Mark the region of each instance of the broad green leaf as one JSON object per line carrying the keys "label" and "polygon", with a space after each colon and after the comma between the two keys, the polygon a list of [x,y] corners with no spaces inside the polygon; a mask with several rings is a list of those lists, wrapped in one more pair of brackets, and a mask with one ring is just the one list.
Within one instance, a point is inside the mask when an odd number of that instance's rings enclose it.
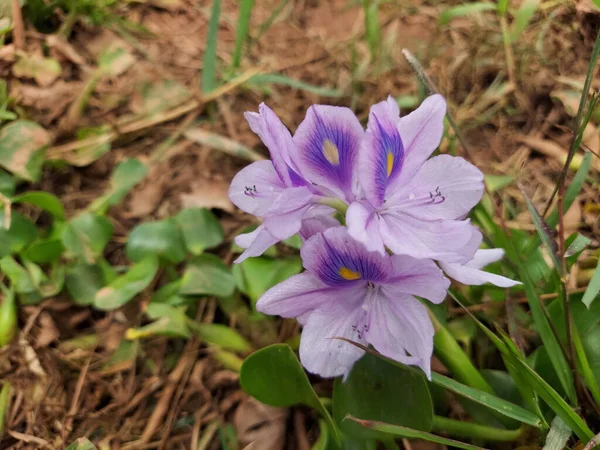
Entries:
{"label": "broad green leaf", "polygon": [[[445,445],[450,447],[468,450],[485,450],[483,448],[439,436],[434,434],[419,430],[417,430],[407,427],[389,424],[377,421],[366,420],[362,420],[352,416],[348,416],[347,419],[352,421],[369,430],[372,430],[393,436],[411,439],[420,439]],[[419,406],[416,404],[415,408]]]}
{"label": "broad green leaf", "polygon": [[105,217],[86,212],[84,212],[67,223],[62,238],[68,256],[72,258],[76,258],[91,264],[95,262],[102,254],[112,235],[113,227],[109,220]]}
{"label": "broad green leaf", "polygon": [[[406,426],[426,431],[431,429],[433,417],[433,406],[424,375],[389,363],[371,354],[367,353],[355,364],[346,380],[337,379],[334,384],[333,401],[333,414],[335,422],[345,434],[357,437],[377,437],[363,428],[350,421],[343,421],[347,415],[359,416],[369,420],[386,420],[392,424]],[[398,386],[402,386],[400,396]]]}
{"label": "broad green leaf", "polygon": [[0,261],[0,271],[10,280],[12,289],[17,293],[21,294],[21,293],[25,294],[37,292],[35,283],[28,271],[22,266],[11,256],[4,256]]}
{"label": "broad green leaf", "polygon": [[183,274],[180,294],[187,295],[213,295],[221,297],[226,297],[232,295],[235,289],[235,283],[230,270],[219,258],[211,254],[203,254],[196,257],[189,262]]}
{"label": "broad green leaf", "polygon": [[107,282],[104,271],[97,265],[91,265],[84,263],[79,263],[67,269],[65,281],[65,285],[71,296],[75,304],[82,306],[93,304],[99,290],[106,286]]}
{"label": "broad green leaf", "polygon": [[17,303],[13,289],[7,289],[4,285],[0,285],[1,291],[2,289],[0,300],[0,349],[11,342],[18,332],[18,318]]}
{"label": "broad green leaf", "polygon": [[591,279],[587,287],[582,300],[583,304],[590,308],[594,300],[598,299],[600,291],[600,260],[595,269]]}
{"label": "broad green leaf", "polygon": [[18,212],[12,212],[10,228],[7,231],[3,226],[5,218],[4,210],[0,207],[0,257],[20,252],[29,244],[35,240],[39,234],[38,230],[34,223]]}
{"label": "broad green leaf", "polygon": [[123,367],[133,367],[137,358],[139,347],[139,341],[135,341],[121,340],[119,347],[110,357],[108,361],[102,366],[103,371],[110,373],[117,368],[119,372],[123,370]]}
{"label": "broad green leaf", "polygon": [[292,248],[299,250],[303,244],[302,239],[298,234],[295,235],[280,242]]}
{"label": "broad green leaf", "polygon": [[25,203],[33,205],[45,210],[58,220],[65,220],[65,213],[64,208],[60,200],[54,195],[50,193],[42,191],[30,191],[12,198],[12,203]]}
{"label": "broad green leaf", "polygon": [[102,196],[96,200],[90,205],[90,210],[102,213],[108,208],[117,204],[130,192],[133,187],[146,177],[148,170],[147,166],[139,160],[134,158],[130,158],[125,160],[118,165],[114,171],[111,177],[109,190]]}
{"label": "broad green leaf", "polygon": [[159,266],[157,257],[150,257],[136,264],[123,275],[117,278],[109,284],[101,289],[97,292],[94,301],[94,306],[99,309],[104,310],[113,310],[124,305],[147,287],[151,283],[155,276]]}
{"label": "broad green leaf", "polygon": [[3,127],[0,131],[0,165],[12,173],[30,182],[37,182],[40,178],[42,165],[44,161],[44,152],[51,139],[47,131],[36,123],[31,121],[21,120],[17,120]]}
{"label": "broad green leaf", "polygon": [[179,306],[184,305],[190,302],[193,298],[184,296],[179,294],[181,286],[181,278],[178,278],[177,280],[170,283],[166,284],[152,294],[151,303],[166,303],[172,306]]}
{"label": "broad green leaf", "polygon": [[240,374],[240,382],[244,390],[262,403],[278,407],[289,407],[300,404],[306,405],[317,409],[328,423],[338,442],[339,442],[339,434],[330,415],[314,391],[306,374],[292,350],[285,344],[274,344],[255,352],[247,357],[242,366]]}
{"label": "broad green leaf", "polygon": [[247,352],[251,350],[251,346],[249,342],[235,330],[227,326],[218,324],[206,323],[200,323],[190,320],[188,324],[192,331],[201,339],[212,345],[216,345],[225,349],[240,352]]}
{"label": "broad green leaf", "polygon": [[492,3],[477,2],[475,3],[467,3],[463,4],[443,10],[440,16],[440,24],[444,25],[449,23],[452,20],[456,18],[487,11],[495,10],[497,6]]}
{"label": "broad green leaf", "polygon": [[562,450],[565,448],[568,441],[572,433],[571,429],[568,426],[558,415],[552,421],[550,430],[546,437],[545,443],[543,449],[544,450]]}
{"label": "broad green leaf", "polygon": [[35,263],[42,264],[49,263],[58,259],[64,251],[64,247],[62,239],[54,237],[50,238],[45,238],[39,239],[33,242],[23,251],[22,255],[27,259]]}
{"label": "broad green leaf", "polygon": [[217,45],[220,15],[221,9],[221,0],[213,0],[212,5],[212,9],[209,23],[207,31],[205,51],[203,62],[202,78],[201,79],[202,84],[201,88],[203,93],[206,94],[214,90],[217,86],[216,67],[217,57],[216,53],[217,49]]}
{"label": "broad green leaf", "polygon": [[126,338],[132,340],[140,339],[160,335],[170,337],[177,337],[186,338],[190,336],[190,330],[188,326],[188,318],[185,311],[187,307],[176,307],[163,303],[150,303],[146,311],[146,315],[155,322],[135,329],[128,329],[126,333]]}
{"label": "broad green leaf", "polygon": [[91,442],[86,438],[79,438],[68,446],[65,450],[97,450],[97,447]]}
{"label": "broad green leaf", "polygon": [[94,137],[100,138],[97,143],[89,145],[82,145],[75,149],[67,153],[63,153],[56,155],[47,155],[53,159],[64,161],[71,165],[78,167],[85,167],[96,161],[111,150],[111,146],[112,134],[112,129],[105,125],[104,126],[80,128],[76,134],[77,140],[83,140]]}
{"label": "broad green leaf", "polygon": [[16,184],[15,180],[12,175],[0,168],[0,193],[7,197],[13,196],[16,189]]}
{"label": "broad green leaf", "polygon": [[181,211],[175,218],[183,234],[184,241],[189,252],[195,255],[199,255],[206,250],[217,246],[223,242],[224,236],[223,230],[219,221],[215,215],[209,210],[204,208],[189,208]]}
{"label": "broad green leaf", "polygon": [[249,297],[254,306],[260,296],[270,288],[292,276],[299,273],[302,269],[302,263],[299,257],[295,256],[282,259],[267,258],[269,257],[264,257],[249,258],[238,264],[234,265],[233,272],[238,289]]}
{"label": "broad green leaf", "polygon": [[187,254],[182,234],[174,219],[170,218],[162,221],[143,223],[135,227],[129,236],[126,248],[127,255],[130,260],[137,262],[150,256],[155,256],[175,264],[182,262],[185,258]]}

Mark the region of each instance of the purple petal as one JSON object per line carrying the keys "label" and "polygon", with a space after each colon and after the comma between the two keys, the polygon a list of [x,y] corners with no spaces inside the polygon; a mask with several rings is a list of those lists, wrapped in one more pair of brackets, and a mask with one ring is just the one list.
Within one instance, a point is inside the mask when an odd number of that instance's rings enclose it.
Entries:
{"label": "purple petal", "polygon": [[302,221],[302,225],[299,233],[302,239],[305,241],[316,234],[325,232],[328,228],[339,227],[340,223],[334,216],[336,212],[334,209],[323,205],[314,206],[307,211]]}
{"label": "purple petal", "polygon": [[454,263],[440,262],[440,266],[448,276],[461,283],[467,285],[481,285],[486,283],[490,283],[497,286],[506,288],[521,284],[520,282],[512,280],[506,277],[490,273],[480,270],[486,265],[501,259],[504,253],[502,249],[490,249],[488,250],[479,250],[475,253],[475,257],[471,261],[464,265]]}
{"label": "purple petal", "polygon": [[386,251],[382,241],[379,226],[380,219],[371,206],[365,202],[353,202],[348,208],[346,216],[346,221],[349,235],[354,239],[362,243],[370,251],[375,251],[383,255]]}
{"label": "purple petal", "polygon": [[407,256],[393,255],[391,258],[394,277],[387,282],[385,286],[386,291],[396,295],[407,294],[414,295],[425,298],[436,304],[442,302],[445,298],[447,294],[447,290],[450,286],[450,281],[445,277],[443,273],[433,261],[428,259],[423,259],[419,260]]}
{"label": "purple petal", "polygon": [[449,219],[457,219],[466,215],[480,200],[484,190],[483,175],[480,170],[462,158],[448,155],[439,155],[425,162],[407,184],[398,187],[392,196],[388,196],[386,204],[388,208],[395,208],[409,212],[412,216],[428,220]]}
{"label": "purple petal", "polygon": [[390,263],[388,255],[381,255],[375,252],[368,252],[364,246],[350,237],[345,227],[330,228],[323,233],[315,235],[304,244],[301,250],[301,255],[304,267],[315,274],[324,282],[331,286],[365,285],[367,281],[380,282],[386,280],[390,271]]}
{"label": "purple petal", "polygon": [[[446,103],[442,96],[436,94],[425,99],[421,105],[414,111],[400,119],[398,127],[404,148],[404,158],[401,175],[396,178],[396,182],[400,185],[406,180],[410,179],[412,175],[429,157],[438,146],[442,138],[444,127],[444,119],[446,111]],[[390,185],[390,190],[395,189]]]}
{"label": "purple petal", "polygon": [[261,217],[268,211],[272,204],[285,187],[274,168],[272,161],[259,161],[251,164],[240,171],[233,179],[229,189],[229,196],[232,202],[239,208],[248,213]]}
{"label": "purple petal", "polygon": [[267,249],[278,242],[279,240],[271,235],[265,228],[264,224],[261,224],[257,229],[250,233],[239,235],[235,238],[235,243],[239,246],[246,249],[233,263],[240,263],[250,257],[254,257],[262,255]]}
{"label": "purple petal", "polygon": [[360,143],[364,132],[358,120],[349,108],[315,105],[309,108],[305,119],[299,126],[293,138],[299,152],[298,165],[301,172],[306,179],[334,193],[349,202],[354,199],[355,167],[357,162]]}
{"label": "purple petal", "polygon": [[[297,153],[296,148],[291,135],[289,131],[271,109],[262,102],[259,106],[259,113],[250,112],[246,112],[245,116],[253,132],[258,135],[269,150],[272,161],[276,171],[284,184],[288,186],[291,186],[298,182],[299,176],[290,168],[294,167],[291,156]],[[291,179],[295,175],[294,180]]]}
{"label": "purple petal", "polygon": [[257,310],[266,314],[292,318],[298,317],[312,311],[316,308],[320,306],[329,304],[332,295],[336,295],[337,290],[326,285],[315,276],[309,272],[305,272],[295,275],[276,285],[264,293],[258,300],[256,306]]}
{"label": "purple petal", "polygon": [[457,262],[466,262],[470,260],[475,250],[469,246],[472,240],[474,229],[469,220],[461,221],[448,220],[434,221],[426,221],[415,218],[407,214],[387,214],[382,216],[380,227],[383,243],[395,254],[406,255],[421,259],[425,258]]}
{"label": "purple petal", "polygon": [[285,190],[274,200],[271,206],[265,215],[264,223],[269,233],[280,240],[286,239],[299,232],[303,216],[312,205],[313,194],[308,187],[293,187]]}
{"label": "purple petal", "polygon": [[409,295],[399,295],[394,292],[387,292],[385,286],[380,292],[378,297],[373,303],[370,313],[370,326],[365,338],[378,351],[384,355],[405,364],[420,366],[430,379],[431,373],[430,365],[433,348],[433,342],[434,330],[427,311],[426,307],[413,297]]}
{"label": "purple petal", "polygon": [[359,159],[359,181],[367,199],[377,208],[383,204],[387,186],[401,172],[404,156],[404,147],[398,129],[400,111],[394,98],[390,97],[385,101],[378,103],[371,108],[367,130],[361,148]]}
{"label": "purple petal", "polygon": [[363,354],[363,350],[341,340],[332,338],[343,337],[365,345],[365,341],[358,337],[355,330],[358,316],[362,314],[360,304],[365,293],[363,289],[352,289],[336,290],[337,297],[329,296],[330,307],[315,310],[308,316],[302,333],[299,353],[302,364],[309,372],[317,374],[323,377],[336,377],[341,375],[346,376],[350,371],[353,365]]}

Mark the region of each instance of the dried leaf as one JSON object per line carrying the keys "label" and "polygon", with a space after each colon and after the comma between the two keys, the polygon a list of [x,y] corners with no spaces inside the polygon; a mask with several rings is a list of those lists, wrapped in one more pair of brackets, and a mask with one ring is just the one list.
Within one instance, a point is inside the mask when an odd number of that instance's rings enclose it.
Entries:
{"label": "dried leaf", "polygon": [[286,421],[289,414],[289,410],[282,408],[278,408],[266,405],[251,397],[250,397],[240,403],[234,415],[233,422],[239,442],[243,445],[251,444],[253,448],[264,450],[283,450],[285,445]]}
{"label": "dried leaf", "polygon": [[37,84],[43,87],[49,87],[61,75],[62,71],[60,64],[54,58],[46,58],[42,56],[33,54],[32,55],[24,54],[20,54],[19,59],[14,65],[12,69],[15,76],[19,78],[31,78],[35,80]]}
{"label": "dried leaf", "polygon": [[186,193],[181,195],[181,199],[183,208],[197,207],[206,208],[216,208],[224,210],[231,213],[234,211],[234,207],[229,199],[228,192],[229,184],[222,180],[210,180],[205,178],[201,178],[191,185],[191,193]]}

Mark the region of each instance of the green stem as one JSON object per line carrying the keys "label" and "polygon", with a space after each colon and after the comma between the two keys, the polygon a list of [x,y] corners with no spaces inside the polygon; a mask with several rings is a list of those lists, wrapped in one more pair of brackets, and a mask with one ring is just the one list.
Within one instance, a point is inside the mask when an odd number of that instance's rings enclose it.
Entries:
{"label": "green stem", "polygon": [[0,390],[0,439],[4,432],[5,419],[6,413],[8,409],[9,404],[11,395],[11,384],[8,382],[4,382]]}
{"label": "green stem", "polygon": [[454,437],[480,439],[487,441],[499,441],[510,442],[519,439],[523,434],[527,427],[523,426],[515,430],[505,430],[491,427],[470,422],[461,421],[438,416],[434,416],[432,432],[439,433],[445,433]]}
{"label": "green stem", "polygon": [[330,197],[324,197],[316,201],[320,204],[324,205],[329,206],[337,210],[340,214],[345,215],[348,208],[348,204],[339,199]]}

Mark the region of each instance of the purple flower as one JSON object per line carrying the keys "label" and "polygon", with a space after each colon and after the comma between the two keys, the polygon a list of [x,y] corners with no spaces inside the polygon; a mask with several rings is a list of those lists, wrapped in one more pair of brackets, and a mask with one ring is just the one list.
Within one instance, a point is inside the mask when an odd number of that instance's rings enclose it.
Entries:
{"label": "purple flower", "polygon": [[486,272],[482,270],[487,265],[500,260],[504,255],[504,250],[496,248],[497,249],[481,249],[476,251],[473,259],[465,264],[442,262],[439,263],[440,267],[448,276],[461,283],[468,285],[481,285],[486,283],[490,283],[500,287],[508,288],[522,283],[510,279],[506,277]]}
{"label": "purple flower", "polygon": [[441,155],[428,159],[439,144],[443,133],[443,125],[446,107],[444,99],[439,95],[433,95],[425,100],[419,108],[405,117],[400,118],[397,103],[391,97],[371,108],[367,130],[359,153],[358,176],[363,199],[350,204],[346,218],[350,235],[366,245],[369,250],[384,253],[386,247],[396,254],[403,254],[419,258],[429,258],[451,262],[465,263],[470,260],[481,242],[481,233],[464,218],[479,201],[483,192],[483,174],[475,167],[462,158],[448,155]]}
{"label": "purple flower", "polygon": [[364,131],[354,114],[347,108],[321,105],[311,106],[293,138],[290,133],[270,108],[261,103],[258,113],[246,113],[246,117],[252,129],[261,139],[270,151],[271,161],[259,161],[248,166],[238,173],[231,183],[229,195],[233,203],[244,211],[263,219],[263,224],[252,233],[237,237],[236,243],[247,249],[237,262],[251,256],[258,256],[271,245],[300,232],[306,218],[314,223],[316,217],[315,210],[323,215],[322,223],[330,223],[334,210],[322,206],[332,201],[348,203],[354,201],[357,188],[356,169],[360,144]]}
{"label": "purple flower", "polygon": [[384,355],[406,364],[420,366],[430,377],[430,361],[433,348],[434,330],[426,308],[415,296],[423,297],[434,303],[443,301],[450,283],[432,260],[418,260],[411,257],[370,252],[361,244],[352,239],[344,227],[334,227],[313,236],[303,246],[300,252],[306,272],[294,276],[268,290],[258,301],[256,309],[267,314],[298,318],[304,326],[300,347],[300,359],[307,370],[325,377],[332,377],[348,374],[352,366],[362,355],[364,351],[333,337],[344,337],[373,347]]}

